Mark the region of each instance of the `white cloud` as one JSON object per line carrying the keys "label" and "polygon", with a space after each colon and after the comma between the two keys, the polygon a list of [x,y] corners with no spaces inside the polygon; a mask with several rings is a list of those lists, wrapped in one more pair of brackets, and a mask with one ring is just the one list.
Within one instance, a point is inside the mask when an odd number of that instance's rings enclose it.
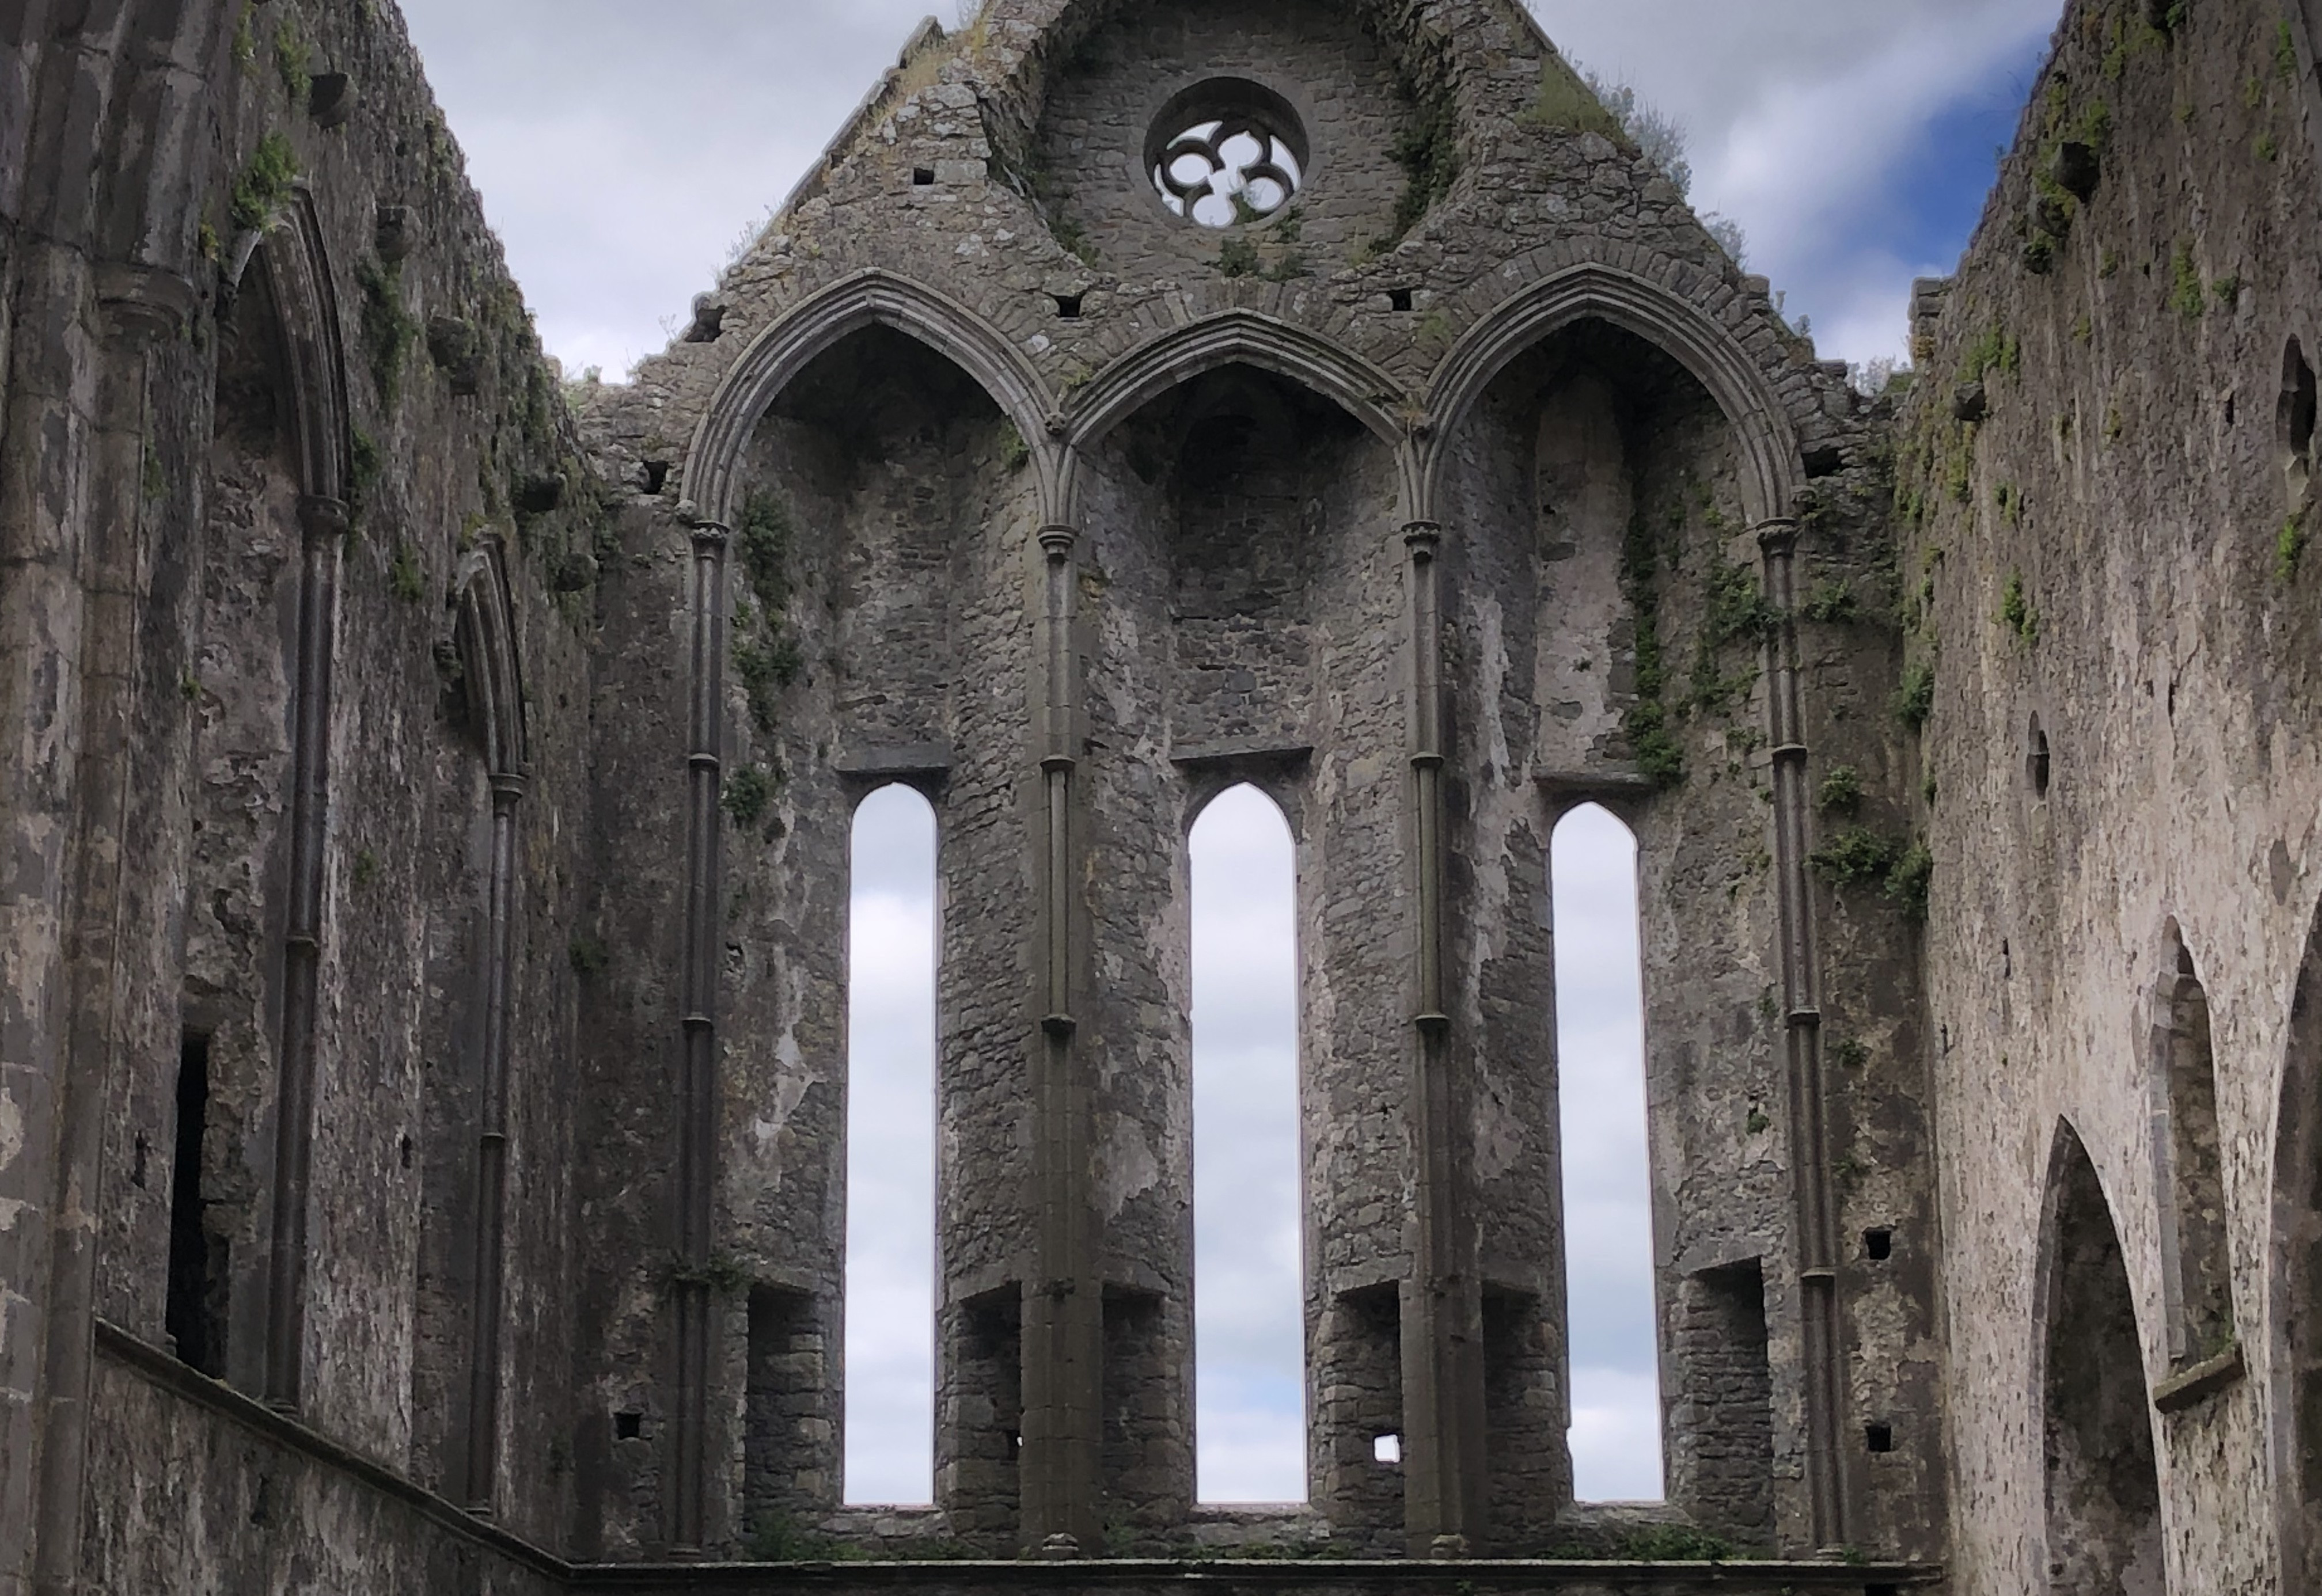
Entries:
{"label": "white cloud", "polygon": [[[783,198],[884,69],[926,11],[926,0],[799,0],[772,7],[744,0],[693,0],[645,6],[605,0],[404,0],[407,19],[551,350],[573,368],[597,364],[614,376],[662,344],[739,240]],[[1698,204],[1740,219],[1751,236],[1754,263],[1817,322],[1824,352],[1860,359],[1897,350],[1910,276],[1951,269],[1952,258],[1882,259],[1880,217],[1910,198],[1889,191],[1897,164],[1946,108],[1977,96],[2023,96],[2013,77],[2053,25],[2061,0],[1534,0],[1535,9],[1567,54],[1635,86],[1691,130]]]}
{"label": "white cloud", "polygon": [[[1939,119],[1963,104],[1994,104],[2008,127],[2030,85],[2016,75],[2054,28],[2062,0],[1796,0],[1741,5],[1731,0],[1531,0],[1534,12],[1568,57],[1623,81],[1689,130],[1696,205],[1739,220],[1751,241],[1751,265],[1787,295],[1789,314],[1811,313],[1824,353],[1858,360],[1902,352],[1911,278],[1952,270],[1963,236],[1922,259],[1898,259],[1885,245],[1896,217],[1907,217],[1915,196],[1898,191],[1899,172]],[[1985,161],[1988,147],[1960,152],[1960,159]]]}

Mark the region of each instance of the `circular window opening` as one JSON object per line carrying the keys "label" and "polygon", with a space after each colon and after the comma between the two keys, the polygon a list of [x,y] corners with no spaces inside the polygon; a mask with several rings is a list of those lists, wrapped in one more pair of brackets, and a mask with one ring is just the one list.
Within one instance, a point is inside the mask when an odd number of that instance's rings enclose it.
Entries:
{"label": "circular window opening", "polygon": [[1172,213],[1205,227],[1220,229],[1267,219],[1287,207],[1302,187],[1310,150],[1303,124],[1286,98],[1262,85],[1241,78],[1223,78],[1208,81],[1174,97],[1156,119],[1147,143],[1146,165],[1158,196]]}

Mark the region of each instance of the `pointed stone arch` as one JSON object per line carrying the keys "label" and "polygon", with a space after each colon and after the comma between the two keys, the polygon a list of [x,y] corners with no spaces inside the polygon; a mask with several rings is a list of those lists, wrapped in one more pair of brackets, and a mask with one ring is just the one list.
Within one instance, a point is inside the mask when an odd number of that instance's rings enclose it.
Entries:
{"label": "pointed stone arch", "polygon": [[[1074,461],[1119,425],[1155,399],[1204,372],[1232,364],[1251,366],[1286,378],[1330,399],[1397,455],[1407,519],[1418,484],[1406,421],[1398,410],[1406,403],[1401,385],[1382,369],[1308,329],[1255,312],[1237,309],[1177,328],[1114,360],[1076,396],[1067,414],[1065,435]],[[1065,483],[1068,509],[1078,497],[1078,482]]]}
{"label": "pointed stone arch", "polygon": [[480,743],[493,778],[522,776],[528,768],[528,737],[519,646],[503,540],[489,534],[461,561],[454,587],[453,641],[462,663],[462,685],[471,732]]}
{"label": "pointed stone arch", "polygon": [[1023,438],[1038,470],[1046,519],[1054,520],[1061,473],[1049,423],[1053,403],[1047,386],[1028,360],[977,313],[929,287],[883,270],[867,268],[797,305],[762,332],[725,376],[699,425],[685,468],[686,496],[706,521],[729,524],[736,508],[740,461],[756,427],[783,391],[815,359],[859,331],[880,324],[918,340],[960,368],[983,388]]}
{"label": "pointed stone arch", "polygon": [[2322,917],[2317,917],[2291,990],[2274,1157],[2273,1225],[2269,1263],[2273,1418],[2272,1429],[2282,1546],[2281,1590],[2309,1590],[2322,1574]]}
{"label": "pointed stone arch", "polygon": [[282,988],[266,1281],[265,1397],[279,1409],[297,1412],[304,1397],[307,1238],[326,891],[338,576],[352,488],[352,430],[342,321],[333,271],[314,193],[301,184],[262,236],[248,241],[238,259],[262,273],[273,311],[294,469],[300,494],[297,614],[289,679],[292,713],[288,794],[289,864],[281,959]]}
{"label": "pointed stone arch", "polygon": [[2166,1587],[2155,1437],[2135,1300],[2111,1204],[2094,1159],[2070,1119],[2061,1119],[2053,1137],[2046,1173],[2034,1300],[2034,1389],[2043,1436],[2044,1564],[2051,1596],[2112,1596],[2118,1591],[2162,1591]]}
{"label": "pointed stone arch", "polygon": [[1746,465],[1743,484],[1751,519],[1760,524],[1787,516],[1804,474],[1796,431],[1778,391],[1736,333],[1685,296],[1645,276],[1602,262],[1582,261],[1568,265],[1494,307],[1466,332],[1441,365],[1429,389],[1427,408],[1435,424],[1421,469],[1426,501],[1431,504],[1449,456],[1449,443],[1494,380],[1521,354],[1567,326],[1589,318],[1603,321],[1640,337],[1674,358],[1702,383],[1734,428]]}
{"label": "pointed stone arch", "polygon": [[257,242],[250,262],[265,274],[279,323],[293,453],[300,491],[310,498],[332,501],[343,515],[352,487],[352,433],[342,320],[322,226],[312,191],[302,185],[295,189],[276,226]]}

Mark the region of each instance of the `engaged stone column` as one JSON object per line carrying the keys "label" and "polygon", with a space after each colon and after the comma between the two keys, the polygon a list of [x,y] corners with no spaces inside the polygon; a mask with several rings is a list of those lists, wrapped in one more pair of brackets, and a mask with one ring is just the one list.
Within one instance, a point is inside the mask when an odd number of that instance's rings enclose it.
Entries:
{"label": "engaged stone column", "polygon": [[1037,1227],[1035,1267],[1024,1288],[1021,1538],[1028,1548],[1067,1555],[1096,1552],[1101,1542],[1102,1293],[1091,1179],[1091,1108],[1076,1055],[1074,988],[1083,914],[1074,897],[1075,737],[1079,681],[1072,643],[1076,532],[1053,524],[1039,534],[1044,565],[1044,611],[1040,622],[1046,689],[1040,712],[1043,878],[1040,942],[1044,1007],[1030,1059],[1035,1123],[1031,1190]]}
{"label": "engaged stone column", "polygon": [[681,1022],[683,1043],[676,1105],[680,1132],[676,1193],[676,1408],[669,1497],[670,1540],[679,1552],[697,1552],[704,1546],[708,1385],[711,1336],[710,1274],[718,1118],[716,1010],[723,917],[720,809],[727,643],[726,570],[731,531],[722,524],[704,520],[692,526],[693,560],[690,597],[692,697],[687,824],[688,868]]}
{"label": "engaged stone column", "polygon": [[343,540],[350,527],[346,505],[336,499],[309,494],[299,501],[302,560],[294,674],[290,815],[290,857],[268,1281],[267,1401],[281,1411],[297,1413],[303,1400],[303,1352],[318,1011],[328,832],[328,782],[337,580]]}
{"label": "engaged stone column", "polygon": [[57,1169],[53,1229],[32,1227],[32,1238],[49,1245],[50,1290],[38,1404],[42,1445],[33,1590],[64,1591],[77,1587],[86,1483],[99,1223],[94,1206],[102,1183],[106,1093],[122,1063],[124,993],[117,968],[127,926],[124,829],[131,824],[134,729],[150,564],[144,554],[154,532],[142,486],[153,443],[151,398],[154,347],[178,336],[193,307],[193,291],[182,279],[137,268],[107,266],[97,272],[103,342],[90,451],[81,592],[86,625],[79,639],[79,780],[65,921],[64,1068],[56,1091]]}
{"label": "engaged stone column", "polygon": [[1791,1123],[1795,1129],[1794,1190],[1801,1308],[1808,1484],[1815,1542],[1825,1548],[1843,1545],[1849,1535],[1840,1441],[1845,1400],[1836,1262],[1836,1213],[1830,1174],[1817,964],[1815,946],[1808,836],[1812,803],[1804,737],[1797,653],[1795,556],[1798,525],[1795,520],[1774,518],[1755,528],[1763,555],[1765,594],[1779,620],[1769,649],[1781,969],[1785,990],[1786,1060]]}
{"label": "engaged stone column", "polygon": [[1415,897],[1415,1006],[1410,1039],[1409,1111],[1415,1159],[1415,1249],[1402,1298],[1406,1536],[1413,1557],[1461,1557],[1481,1549],[1486,1508],[1481,1295],[1473,1218],[1467,1200],[1463,1139],[1469,1134],[1463,1075],[1455,1054],[1444,992],[1445,838],[1444,834],[1440,525],[1416,521],[1404,528],[1410,588],[1411,699],[1408,711]]}
{"label": "engaged stone column", "polygon": [[486,944],[488,964],[482,1054],[484,1069],[478,1158],[477,1267],[471,1318],[471,1347],[466,1497],[471,1512],[488,1518],[495,1511],[503,1342],[507,1152],[509,1008],[514,979],[513,938],[517,882],[517,809],[526,784],[522,772],[496,770],[491,776],[492,812]]}

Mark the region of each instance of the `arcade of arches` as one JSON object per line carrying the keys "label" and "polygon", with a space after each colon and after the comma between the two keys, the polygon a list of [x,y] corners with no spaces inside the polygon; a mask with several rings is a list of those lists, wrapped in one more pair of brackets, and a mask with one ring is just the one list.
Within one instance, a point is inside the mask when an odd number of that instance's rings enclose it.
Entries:
{"label": "arcade of arches", "polygon": [[[1147,1589],[1458,1590],[2291,1596],[2322,1582],[2322,616],[2310,352],[2322,345],[2322,93],[2307,0],[2071,0],[1975,242],[1911,307],[1916,379],[1860,394],[1623,138],[1518,0],[988,0],[971,27],[923,26],[783,209],[626,383],[564,385],[542,351],[391,4],[24,0],[0,32],[0,1596],[262,1591]],[[1239,945],[1212,909],[1232,900],[1268,927]]]}

